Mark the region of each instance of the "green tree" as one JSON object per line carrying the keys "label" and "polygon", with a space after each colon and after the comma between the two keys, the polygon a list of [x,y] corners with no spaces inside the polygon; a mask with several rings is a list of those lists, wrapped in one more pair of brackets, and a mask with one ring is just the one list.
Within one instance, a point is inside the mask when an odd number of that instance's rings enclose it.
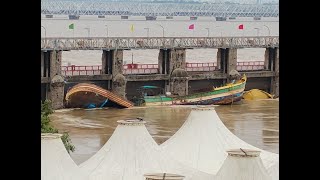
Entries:
{"label": "green tree", "polygon": [[[45,100],[47,101],[41,102],[41,133],[59,133],[58,129],[56,129],[51,123],[50,125],[50,120],[49,115],[53,113],[53,109],[52,108],[51,103],[49,100]],[[73,152],[74,152],[75,148],[72,144],[71,140],[68,133],[66,132],[63,133],[61,138],[68,153]]]}

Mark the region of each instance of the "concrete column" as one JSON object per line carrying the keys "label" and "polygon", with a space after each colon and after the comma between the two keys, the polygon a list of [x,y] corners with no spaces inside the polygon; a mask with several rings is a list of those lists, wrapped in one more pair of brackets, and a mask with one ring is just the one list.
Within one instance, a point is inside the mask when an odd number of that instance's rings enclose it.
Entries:
{"label": "concrete column", "polygon": [[176,68],[172,73],[170,77],[169,83],[170,87],[169,88],[172,95],[174,95],[183,96],[188,95],[188,87],[189,89],[188,80],[189,77],[187,71],[183,69],[179,68]]}
{"label": "concrete column", "polygon": [[118,74],[123,74],[123,50],[113,50],[112,53],[113,51],[112,61],[113,59],[112,66],[112,75],[114,76]]}
{"label": "concrete column", "polygon": [[269,51],[270,53],[270,48],[266,48],[265,51],[265,55],[264,56],[265,58],[264,63],[264,67],[266,70],[270,70],[269,65],[270,58],[270,54]]}
{"label": "concrete column", "polygon": [[170,80],[170,91],[172,95],[174,95],[183,96],[188,95],[188,77],[172,77]]}
{"label": "concrete column", "polygon": [[226,60],[225,67],[226,69],[224,71],[227,75],[227,82],[230,82],[235,79],[239,79],[240,77],[240,75],[238,71],[237,70],[237,49],[233,48],[228,48],[224,54],[225,54],[225,62]]}
{"label": "concrete column", "polygon": [[236,70],[237,62],[237,49],[233,48],[229,48],[228,50],[227,48],[227,59],[226,57],[228,67],[227,68],[227,74],[231,74],[229,73],[233,70]]}
{"label": "concrete column", "polygon": [[112,92],[126,99],[126,84],[127,82],[125,77],[121,74],[117,74],[116,77],[115,75],[112,81]]}
{"label": "concrete column", "polygon": [[45,52],[41,51],[41,77],[44,77],[44,53]]}
{"label": "concrete column", "polygon": [[275,65],[276,53],[277,49],[276,51],[277,48],[266,48],[265,53],[265,59],[264,64],[266,65],[264,65],[266,70],[269,70],[274,71],[275,69]]}
{"label": "concrete column", "polygon": [[64,99],[64,78],[60,75],[56,75],[51,79],[50,90],[48,96],[52,103],[52,108],[55,109],[60,109],[64,107],[64,103],[63,105]]}
{"label": "concrete column", "polygon": [[279,48],[275,48],[275,61],[274,66],[275,64],[275,71],[277,75],[279,72]]}
{"label": "concrete column", "polygon": [[50,76],[51,78],[55,76],[56,75],[61,75],[61,65],[62,55],[62,51],[50,51]]}
{"label": "concrete column", "polygon": [[274,53],[275,51],[274,67],[275,77],[273,79],[271,86],[272,91],[271,92],[276,96],[274,97],[279,97],[279,48],[275,48]]}
{"label": "concrete column", "polygon": [[170,75],[176,68],[185,69],[186,67],[186,50],[184,49],[171,49],[169,52],[169,69]]}
{"label": "concrete column", "polygon": [[124,98],[126,98],[126,92],[125,94],[126,88],[126,79],[124,75],[123,74],[123,50],[113,50],[112,53],[112,77],[113,75],[112,84],[112,92]]}
{"label": "concrete column", "polygon": [[102,74],[108,74],[108,60],[107,55],[108,57],[108,52],[109,52],[111,51],[107,51],[103,50],[102,55]]}
{"label": "concrete column", "polygon": [[217,68],[220,70],[222,66],[221,65],[221,56],[222,58],[221,53],[222,53],[221,50],[223,49],[219,48],[217,52]]}
{"label": "concrete column", "polygon": [[113,61],[114,57],[114,50],[108,50],[110,51],[103,50],[102,57],[102,74],[112,74]]}
{"label": "concrete column", "polygon": [[159,73],[162,74],[171,74],[169,73],[173,71],[170,71],[169,64],[170,64],[169,61],[170,51],[172,50],[168,49],[169,50],[165,49],[160,49],[158,57],[158,59]]}
{"label": "concrete column", "polygon": [[165,50],[161,49],[160,48],[158,56],[158,60],[159,74],[165,74],[165,63],[164,56]]}
{"label": "concrete column", "polygon": [[41,51],[41,58],[43,61],[43,68],[42,77],[50,77],[50,71],[51,67],[50,69],[51,63],[50,64],[51,60],[51,51]]}

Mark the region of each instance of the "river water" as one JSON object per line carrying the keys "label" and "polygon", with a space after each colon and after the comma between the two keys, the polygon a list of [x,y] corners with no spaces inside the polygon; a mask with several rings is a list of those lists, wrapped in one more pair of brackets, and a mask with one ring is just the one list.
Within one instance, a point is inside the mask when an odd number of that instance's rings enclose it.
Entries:
{"label": "river water", "polygon": [[[183,107],[179,106],[174,108],[170,107],[138,107],[127,109],[98,109],[94,110],[74,109],[57,110],[51,117],[54,126],[58,128],[60,132],[68,131],[70,135],[72,142],[75,145],[76,151],[70,154],[74,161],[78,164],[86,160],[96,153],[107,141],[112,134],[117,125],[117,120],[140,117],[144,118],[147,122],[146,126],[149,132],[158,144],[162,143],[172,136],[182,125],[191,111],[189,107]],[[279,100],[262,100],[250,101],[242,100],[239,104],[220,106],[215,108],[219,116],[228,129],[241,139],[259,148],[269,151],[279,153]]]}

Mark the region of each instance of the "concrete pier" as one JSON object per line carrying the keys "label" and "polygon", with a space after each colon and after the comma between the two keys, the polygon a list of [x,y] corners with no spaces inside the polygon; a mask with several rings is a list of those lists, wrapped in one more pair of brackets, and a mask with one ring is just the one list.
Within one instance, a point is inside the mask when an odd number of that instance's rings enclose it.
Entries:
{"label": "concrete pier", "polygon": [[42,95],[41,99],[47,99],[51,100],[53,109],[58,109],[63,108],[64,92],[64,79],[61,75],[61,69],[62,51],[56,51],[52,50],[50,51],[41,51],[41,78],[45,78],[45,85],[43,86],[45,90],[40,94]]}

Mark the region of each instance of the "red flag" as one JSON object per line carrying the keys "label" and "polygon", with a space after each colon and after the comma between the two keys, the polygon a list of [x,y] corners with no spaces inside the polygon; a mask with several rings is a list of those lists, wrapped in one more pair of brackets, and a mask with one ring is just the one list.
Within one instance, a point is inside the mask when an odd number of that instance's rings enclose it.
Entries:
{"label": "red flag", "polygon": [[192,25],[189,25],[189,30],[193,30],[194,28],[194,24],[190,24]]}
{"label": "red flag", "polygon": [[242,24],[241,23],[238,27],[238,29],[243,30],[244,29],[244,25]]}

